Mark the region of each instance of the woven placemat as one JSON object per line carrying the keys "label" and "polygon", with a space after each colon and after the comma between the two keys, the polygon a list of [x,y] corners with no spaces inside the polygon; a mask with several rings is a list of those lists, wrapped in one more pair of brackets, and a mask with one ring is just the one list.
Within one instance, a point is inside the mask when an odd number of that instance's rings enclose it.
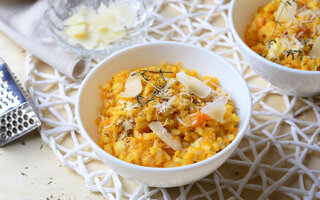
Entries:
{"label": "woven placemat", "polygon": [[81,82],[74,82],[50,67],[46,68],[29,54],[27,58],[27,87],[39,110],[44,125],[41,130],[41,136],[44,142],[50,146],[53,152],[64,165],[72,169],[82,176],[90,191],[98,191],[108,199],[243,199],[320,199],[320,141],[319,137],[320,129],[320,96],[304,98],[290,97],[283,94],[277,89],[268,84],[250,70],[246,62],[242,60],[236,48],[235,43],[227,24],[227,13],[229,6],[229,1],[215,0],[211,2],[194,0],[194,1],[171,0],[155,2],[153,14],[155,21],[149,32],[148,41],[169,40],[195,44],[212,50],[223,56],[239,70],[247,80],[252,93],[254,109],[251,121],[251,131],[245,136],[237,149],[230,159],[216,171],[207,177],[197,182],[176,188],[165,189],[148,187],[122,178],[103,164],[79,133],[74,113],[75,96]]}

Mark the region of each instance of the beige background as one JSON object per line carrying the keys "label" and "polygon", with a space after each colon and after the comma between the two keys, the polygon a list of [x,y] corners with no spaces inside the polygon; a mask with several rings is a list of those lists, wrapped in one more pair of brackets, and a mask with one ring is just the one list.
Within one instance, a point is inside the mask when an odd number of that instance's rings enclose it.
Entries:
{"label": "beige background", "polygon": [[[67,168],[60,162],[47,145],[43,144],[40,136],[37,130],[9,144],[4,147],[0,148],[0,200],[17,200],[54,199],[68,200],[77,199],[104,199],[100,193],[92,193],[87,190],[84,179],[73,171]],[[20,81],[24,82],[26,77],[25,60],[25,51],[16,44],[0,31],[0,56],[6,61],[10,68],[17,76]]]}

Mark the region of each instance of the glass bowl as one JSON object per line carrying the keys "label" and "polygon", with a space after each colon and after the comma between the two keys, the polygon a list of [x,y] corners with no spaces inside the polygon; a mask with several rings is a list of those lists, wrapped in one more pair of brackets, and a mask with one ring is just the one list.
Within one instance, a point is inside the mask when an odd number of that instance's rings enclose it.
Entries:
{"label": "glass bowl", "polygon": [[59,46],[82,57],[91,58],[98,60],[100,60],[108,55],[125,47],[141,42],[147,35],[148,29],[153,21],[151,17],[152,8],[150,0],[123,0],[120,2],[127,2],[133,5],[137,12],[135,20],[131,26],[125,28],[124,31],[125,35],[121,38],[111,43],[106,49],[100,50],[91,49],[87,49],[78,44],[74,45],[69,43],[67,36],[64,32],[64,21],[68,18],[73,15],[73,14],[79,6],[84,5],[93,9],[97,10],[102,2],[108,7],[112,2],[116,2],[117,0],[49,0],[48,3],[48,8],[44,14],[44,18],[47,24],[47,30],[49,35],[53,37]]}

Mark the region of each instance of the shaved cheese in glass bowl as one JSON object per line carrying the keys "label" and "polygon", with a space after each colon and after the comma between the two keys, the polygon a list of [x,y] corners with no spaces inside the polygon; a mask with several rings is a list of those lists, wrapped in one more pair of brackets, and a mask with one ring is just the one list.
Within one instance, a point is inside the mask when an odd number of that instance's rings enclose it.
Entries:
{"label": "shaved cheese in glass bowl", "polygon": [[44,17],[47,23],[48,32],[55,40],[59,46],[83,57],[95,58],[96,60],[100,60],[106,56],[120,49],[140,42],[146,37],[148,28],[152,23],[150,0],[124,0],[116,1],[110,0],[106,1],[98,0],[87,1],[83,0],[49,0],[49,9],[45,12]]}
{"label": "shaved cheese in glass bowl", "polygon": [[112,2],[109,7],[102,3],[99,7],[97,11],[91,8],[84,5],[81,5],[71,17],[67,18],[64,22],[65,28],[64,30],[67,36],[67,41],[74,45],[79,45],[84,47],[88,49],[94,49],[101,50],[106,48],[113,42],[121,38],[125,35],[124,30],[132,25],[135,19],[136,15],[136,10],[133,5],[127,2],[123,2]]}

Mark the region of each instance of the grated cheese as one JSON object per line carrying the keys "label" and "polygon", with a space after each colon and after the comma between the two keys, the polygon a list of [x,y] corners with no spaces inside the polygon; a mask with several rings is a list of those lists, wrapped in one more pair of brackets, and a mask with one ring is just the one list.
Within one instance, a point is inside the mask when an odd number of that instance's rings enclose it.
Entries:
{"label": "grated cheese", "polygon": [[170,100],[167,101],[162,102],[164,103],[157,102],[157,104],[152,107],[155,107],[158,111],[160,113],[161,113],[165,111],[169,108],[170,108],[171,104],[175,101],[176,97],[177,96],[174,96],[168,99]]}
{"label": "grated cheese", "polygon": [[127,130],[125,131],[129,130],[133,128],[133,125],[128,121],[124,121],[123,125],[125,130]]}
{"label": "grated cheese", "polygon": [[131,112],[134,107],[131,101],[130,101],[126,103],[126,110],[130,112],[130,110]]}
{"label": "grated cheese", "polygon": [[127,132],[126,131],[122,131],[124,132],[120,135],[119,140],[122,140],[123,138],[127,137]]}
{"label": "grated cheese", "polygon": [[178,115],[176,115],[176,119],[184,126],[187,127],[185,123],[183,122],[181,118],[180,119]]}
{"label": "grated cheese", "polygon": [[109,128],[110,127],[114,124],[115,120],[116,119],[114,119],[111,124],[108,125],[104,128]]}
{"label": "grated cheese", "polygon": [[168,119],[167,117],[163,126],[166,126]]}
{"label": "grated cheese", "polygon": [[197,120],[196,120],[192,122],[192,125],[195,125],[197,122]]}

